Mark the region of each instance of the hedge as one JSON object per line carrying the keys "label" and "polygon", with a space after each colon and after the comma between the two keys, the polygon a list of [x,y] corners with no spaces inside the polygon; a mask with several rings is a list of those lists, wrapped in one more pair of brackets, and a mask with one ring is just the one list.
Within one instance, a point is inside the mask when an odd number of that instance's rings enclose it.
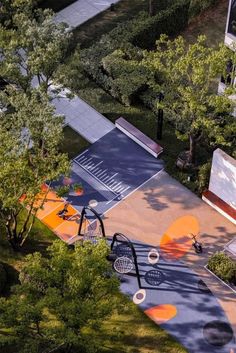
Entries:
{"label": "hedge", "polygon": [[223,252],[217,252],[209,258],[207,266],[211,272],[212,271],[215,274],[220,278],[225,281],[233,284],[236,285],[236,262],[234,261],[227,255]]}
{"label": "hedge", "polygon": [[141,48],[146,49],[150,49],[154,46],[156,41],[163,33],[171,36],[177,34],[184,29],[185,29],[188,23],[188,18],[190,1],[182,0],[174,4],[167,10],[161,11],[156,15],[152,17],[147,17],[142,20],[144,21],[138,21],[133,31],[130,35],[130,40],[132,44]]}
{"label": "hedge", "polygon": [[[129,62],[125,62],[125,57],[127,52],[138,56],[141,49],[153,47],[160,34],[165,33],[169,35],[173,35],[184,29],[188,22],[188,18],[189,0],[180,0],[167,10],[163,10],[151,18],[147,13],[141,13],[135,18],[120,25],[107,34],[103,35],[99,42],[87,49],[82,50],[81,55],[81,60],[83,68],[102,88],[110,93],[114,97],[118,99],[124,104],[129,105],[136,98],[137,94],[144,91],[146,80],[148,73],[140,72],[138,68],[132,75],[127,76],[126,70],[129,70]],[[113,61],[113,69],[117,64],[120,70],[113,71],[113,76],[107,69],[110,60],[111,60],[110,68]],[[116,51],[119,48],[122,52]],[[133,76],[131,81],[130,76]]]}

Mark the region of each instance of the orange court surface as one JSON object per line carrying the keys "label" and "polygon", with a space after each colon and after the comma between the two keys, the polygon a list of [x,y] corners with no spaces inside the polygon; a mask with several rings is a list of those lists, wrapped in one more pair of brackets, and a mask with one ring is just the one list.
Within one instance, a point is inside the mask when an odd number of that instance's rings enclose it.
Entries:
{"label": "orange court surface", "polygon": [[[58,216],[58,212],[62,211],[65,205],[66,200],[62,198],[57,196],[55,192],[49,189],[45,184],[42,188],[42,192],[38,196],[34,205],[35,208],[38,208],[36,214],[37,218],[41,221],[55,233],[59,237],[63,240],[67,242],[72,238],[77,235],[79,227],[80,215],[74,207],[70,205],[68,206],[66,215],[64,218]],[[88,220],[84,220],[84,225],[85,229],[88,225]],[[43,205],[40,207],[41,203]]]}

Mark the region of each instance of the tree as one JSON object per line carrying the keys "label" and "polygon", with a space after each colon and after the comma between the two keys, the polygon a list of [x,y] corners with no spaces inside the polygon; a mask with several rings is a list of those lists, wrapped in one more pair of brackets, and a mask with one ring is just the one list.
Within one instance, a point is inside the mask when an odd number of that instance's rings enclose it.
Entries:
{"label": "tree", "polygon": [[0,343],[8,340],[8,344],[14,343],[18,353],[41,353],[56,352],[60,346],[62,352],[89,352],[94,353],[100,351],[97,345],[95,333],[99,332],[102,324],[117,309],[121,307],[119,288],[119,283],[116,276],[112,274],[111,267],[106,259],[109,249],[104,240],[100,240],[96,245],[86,241],[81,245],[77,245],[74,250],[69,249],[66,244],[58,240],[48,250],[48,257],[44,257],[39,253],[35,253],[26,257],[26,262],[20,274],[20,280],[21,284],[16,286],[12,295],[8,298],[0,298]]}
{"label": "tree", "polygon": [[40,201],[37,198],[43,184],[47,181],[55,180],[62,174],[66,173],[69,168],[68,156],[59,152],[59,146],[62,139],[62,117],[54,116],[54,109],[48,102],[47,96],[38,90],[32,90],[30,96],[23,92],[8,86],[7,92],[2,94],[2,98],[10,107],[10,111],[1,114],[0,125],[0,156],[0,219],[3,223],[5,227],[8,240],[14,249],[18,248],[22,245],[29,234],[34,222],[37,209],[43,206],[44,198]]}
{"label": "tree", "polygon": [[149,0],[149,16],[154,16],[155,14],[154,5],[155,7],[154,2],[156,0]]}
{"label": "tree", "polygon": [[188,160],[189,164],[195,163],[196,155],[196,144],[203,140],[214,146],[229,146],[233,144],[232,138],[235,127],[235,123],[229,115],[233,108],[233,101],[229,99],[229,93],[227,89],[223,95],[217,95],[216,84],[217,80],[221,73],[225,74],[225,69],[226,63],[229,58],[230,52],[225,46],[221,45],[215,49],[206,45],[206,36],[199,36],[196,43],[188,46],[182,37],[179,37],[173,41],[169,40],[164,34],[157,42],[157,47],[155,51],[143,53],[145,56],[142,65],[152,70],[154,79],[149,84],[158,92],[163,91],[165,99],[159,106],[164,108],[165,114],[175,125],[177,137],[183,140],[189,140],[189,147]]}
{"label": "tree", "polygon": [[66,24],[55,24],[52,11],[48,10],[34,9],[34,0],[16,0],[12,1],[4,0],[1,3],[1,12],[6,15],[6,20],[0,26],[0,54],[1,58],[0,67],[0,76],[4,77],[7,81],[14,83],[26,92],[30,91],[31,85],[38,86],[46,93],[53,82],[57,81],[57,71],[58,67],[65,59],[71,35],[66,29]]}

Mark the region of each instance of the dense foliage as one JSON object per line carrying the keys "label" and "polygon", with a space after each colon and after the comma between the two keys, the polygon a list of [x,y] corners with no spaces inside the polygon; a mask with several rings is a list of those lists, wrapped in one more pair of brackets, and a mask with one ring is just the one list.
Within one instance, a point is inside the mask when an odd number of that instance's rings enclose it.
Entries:
{"label": "dense foliage", "polygon": [[2,157],[0,161],[0,221],[4,224],[8,240],[14,249],[21,247],[30,232],[34,222],[37,209],[43,206],[44,198],[36,200],[42,186],[46,182],[57,178],[68,170],[69,164],[67,156],[59,152],[62,139],[63,118],[59,116],[55,117],[54,108],[50,103],[57,94],[56,90],[52,91],[52,81],[57,79],[58,66],[64,60],[70,35],[67,33],[64,25],[54,23],[51,11],[34,10],[34,0],[17,0],[11,1],[5,0],[0,3],[3,19],[0,28],[0,77],[5,80],[6,85],[0,94],[0,105],[5,108],[0,111],[0,152]]}
{"label": "dense foliage", "polygon": [[[179,33],[180,30],[184,29],[188,21],[188,11],[189,1],[184,0],[180,0],[166,10],[157,13],[155,16],[149,17],[147,13],[143,13],[131,20],[120,25],[107,34],[103,35],[99,42],[89,48],[82,51],[81,56],[82,65],[85,71],[100,85],[113,96],[117,98],[125,104],[129,105],[135,98],[139,92],[143,90],[147,76],[146,70],[141,68],[135,68],[131,61],[140,56],[140,48],[149,48],[153,46],[161,33],[174,34]],[[110,60],[110,67],[113,66],[112,72],[109,72],[107,64]],[[131,60],[128,65],[123,65],[126,58]],[[125,48],[126,52],[123,56],[122,50]]]}
{"label": "dense foliage", "polygon": [[146,51],[144,54],[144,59],[141,64],[150,69],[153,74],[150,85],[156,93],[163,92],[165,98],[160,106],[163,108],[167,117],[176,126],[176,134],[179,139],[185,140],[189,140],[189,147],[188,160],[189,164],[194,164],[196,160],[197,144],[204,141],[206,145],[214,147],[224,146],[234,149],[235,143],[235,137],[236,121],[229,115],[233,112],[234,103],[229,97],[230,92],[225,90],[224,94],[218,95],[216,89],[212,89],[215,82],[220,75],[224,75],[227,61],[231,52],[222,44],[215,48],[209,48],[206,43],[206,36],[199,36],[197,41],[193,44],[187,45],[183,38],[179,37],[172,41],[167,36],[163,35],[157,42],[156,50],[152,51]]}
{"label": "dense foliage", "polygon": [[[48,258],[42,257],[41,253],[35,253],[26,257],[26,262],[20,273],[21,284],[16,286],[9,298],[0,298],[0,344],[4,346],[14,344],[17,352],[31,353],[35,352],[42,353],[61,347],[63,352],[68,352],[73,348],[73,352],[89,352],[94,353],[99,351],[94,333],[99,331],[102,323],[120,306],[119,280],[112,273],[110,264],[106,259],[109,249],[104,240],[95,245],[89,242],[76,246],[74,250],[69,249],[66,244],[56,241],[48,250]],[[6,329],[10,334],[5,336]]]}
{"label": "dense foliage", "polygon": [[217,252],[210,257],[207,264],[208,268],[220,278],[223,280],[233,284],[236,285],[236,262],[231,259],[228,255],[223,252]]}

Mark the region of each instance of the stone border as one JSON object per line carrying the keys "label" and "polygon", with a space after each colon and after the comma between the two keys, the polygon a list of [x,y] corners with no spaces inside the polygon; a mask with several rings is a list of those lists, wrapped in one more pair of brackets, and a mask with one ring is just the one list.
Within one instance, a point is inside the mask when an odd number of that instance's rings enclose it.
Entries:
{"label": "stone border", "polygon": [[223,284],[226,286],[236,295],[236,290],[231,287],[230,285],[225,282],[210,270],[208,268],[206,264],[204,267],[206,271],[207,271],[216,278]]}

